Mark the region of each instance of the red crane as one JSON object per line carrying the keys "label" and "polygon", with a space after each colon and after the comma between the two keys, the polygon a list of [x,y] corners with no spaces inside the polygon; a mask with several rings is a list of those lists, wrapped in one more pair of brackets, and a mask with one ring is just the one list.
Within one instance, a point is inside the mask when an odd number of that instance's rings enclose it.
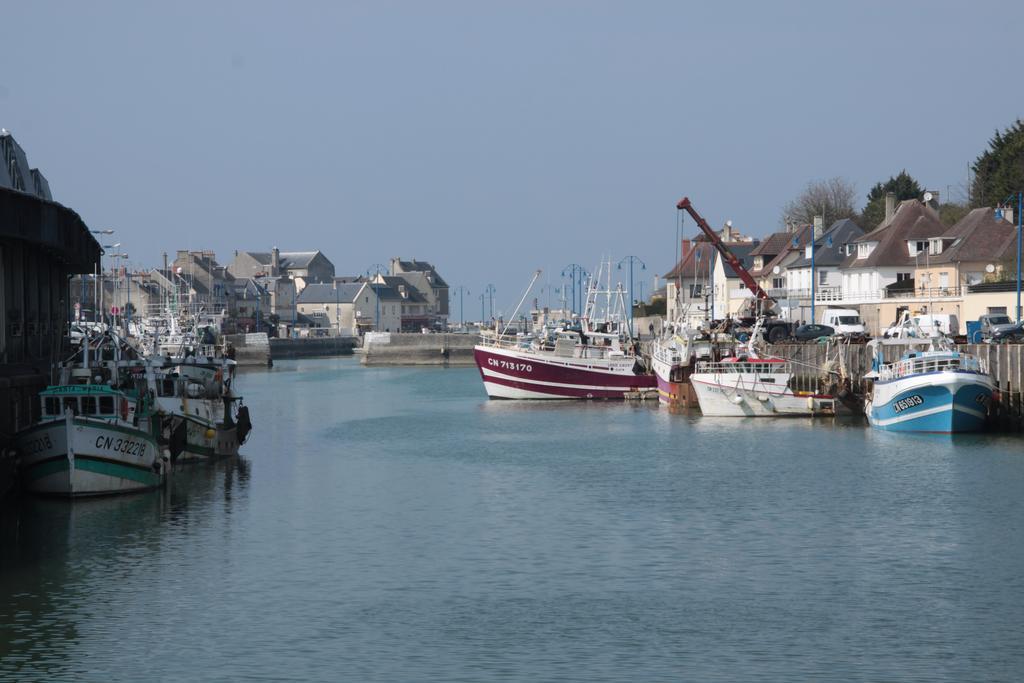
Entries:
{"label": "red crane", "polygon": [[677,209],[687,211],[695,221],[714,247],[739,276],[744,283],[753,293],[758,300],[776,303],[775,299],[764,290],[743,266],[740,260],[736,257],[704,219],[693,207],[688,197],[685,197],[677,203]]}

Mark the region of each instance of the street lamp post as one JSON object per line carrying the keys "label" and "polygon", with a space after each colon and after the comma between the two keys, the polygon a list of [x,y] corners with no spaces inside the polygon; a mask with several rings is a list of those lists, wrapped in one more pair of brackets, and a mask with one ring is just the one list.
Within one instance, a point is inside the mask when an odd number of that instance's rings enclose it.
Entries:
{"label": "street lamp post", "polygon": [[571,263],[563,268],[561,272],[562,277],[569,277],[570,281],[571,297],[570,301],[571,313],[577,313],[577,280],[579,281],[580,287],[580,293],[582,296],[582,282],[587,273],[583,267],[575,263]]}
{"label": "street lamp post", "polygon": [[485,289],[489,302],[489,307],[490,317],[493,318],[493,296],[496,290],[493,284],[488,284]]}
{"label": "street lamp post", "polygon": [[380,292],[378,280],[382,269],[387,269],[384,265],[379,263],[375,263],[366,271],[366,275],[369,277],[372,271],[374,274],[373,284],[377,286],[371,288],[374,292],[375,296],[376,310],[375,324],[374,331],[379,333],[380,319]]}
{"label": "street lamp post", "polygon": [[[105,252],[101,252],[100,256],[99,273],[100,278],[99,283],[99,303],[97,307],[100,312],[100,316],[99,321],[102,322],[105,315],[105,276],[102,263],[102,257]],[[116,249],[120,247],[122,243],[118,242],[111,245],[102,245],[104,249]]]}
{"label": "street lamp post", "polygon": [[633,272],[634,262],[641,264],[641,270],[646,270],[646,266],[644,262],[636,256],[629,255],[624,257],[618,262],[617,269],[622,269],[622,264],[628,261],[629,265],[629,289],[630,301],[628,314],[629,328],[629,335],[633,336],[633,307],[632,303],[633,297],[633,284],[634,286]]}
{"label": "street lamp post", "polygon": [[470,292],[465,286],[461,285],[454,290],[459,294],[460,310],[460,328],[464,329],[465,325],[464,322],[463,295],[469,295]]}

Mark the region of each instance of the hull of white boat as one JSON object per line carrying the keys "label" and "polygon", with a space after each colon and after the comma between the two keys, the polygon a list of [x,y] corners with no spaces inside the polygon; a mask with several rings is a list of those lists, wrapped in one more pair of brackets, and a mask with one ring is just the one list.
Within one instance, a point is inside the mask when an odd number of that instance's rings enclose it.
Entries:
{"label": "hull of white boat", "polygon": [[752,381],[748,376],[726,373],[695,373],[689,379],[696,394],[703,415],[717,417],[768,417],[834,415],[836,407],[832,396],[792,392],[784,381],[774,384]]}
{"label": "hull of white boat", "polygon": [[102,421],[77,417],[72,420],[60,419],[40,424],[19,433],[15,439],[20,454],[19,467],[24,487],[34,493],[63,496],[85,496],[132,492],[153,488],[162,483],[166,466],[156,439],[146,432]]}

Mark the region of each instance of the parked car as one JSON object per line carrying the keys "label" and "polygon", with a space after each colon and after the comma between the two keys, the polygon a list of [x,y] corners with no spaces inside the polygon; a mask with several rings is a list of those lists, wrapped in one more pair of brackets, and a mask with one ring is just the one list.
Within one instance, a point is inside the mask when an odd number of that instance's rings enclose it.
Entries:
{"label": "parked car", "polygon": [[1019,342],[1024,340],[1024,323],[1014,323],[1007,314],[983,314],[979,318],[981,336],[986,343],[996,343]]}
{"label": "parked car", "polygon": [[812,341],[824,337],[830,337],[835,335],[837,331],[833,327],[826,325],[811,323],[797,327],[793,333],[793,337],[798,341]]}

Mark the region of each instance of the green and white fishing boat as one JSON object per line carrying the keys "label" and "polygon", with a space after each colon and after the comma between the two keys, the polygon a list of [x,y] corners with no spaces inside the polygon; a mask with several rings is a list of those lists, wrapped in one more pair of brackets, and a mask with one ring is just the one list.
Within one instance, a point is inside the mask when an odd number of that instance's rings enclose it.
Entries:
{"label": "green and white fishing boat", "polygon": [[59,382],[40,393],[41,415],[36,424],[18,433],[15,440],[20,455],[19,466],[25,489],[35,493],[74,497],[131,492],[154,488],[162,484],[170,469],[169,457],[160,444],[161,418],[146,387],[146,367],[130,368],[120,358],[121,350],[117,340],[106,337],[83,343],[82,361],[59,365]]}

